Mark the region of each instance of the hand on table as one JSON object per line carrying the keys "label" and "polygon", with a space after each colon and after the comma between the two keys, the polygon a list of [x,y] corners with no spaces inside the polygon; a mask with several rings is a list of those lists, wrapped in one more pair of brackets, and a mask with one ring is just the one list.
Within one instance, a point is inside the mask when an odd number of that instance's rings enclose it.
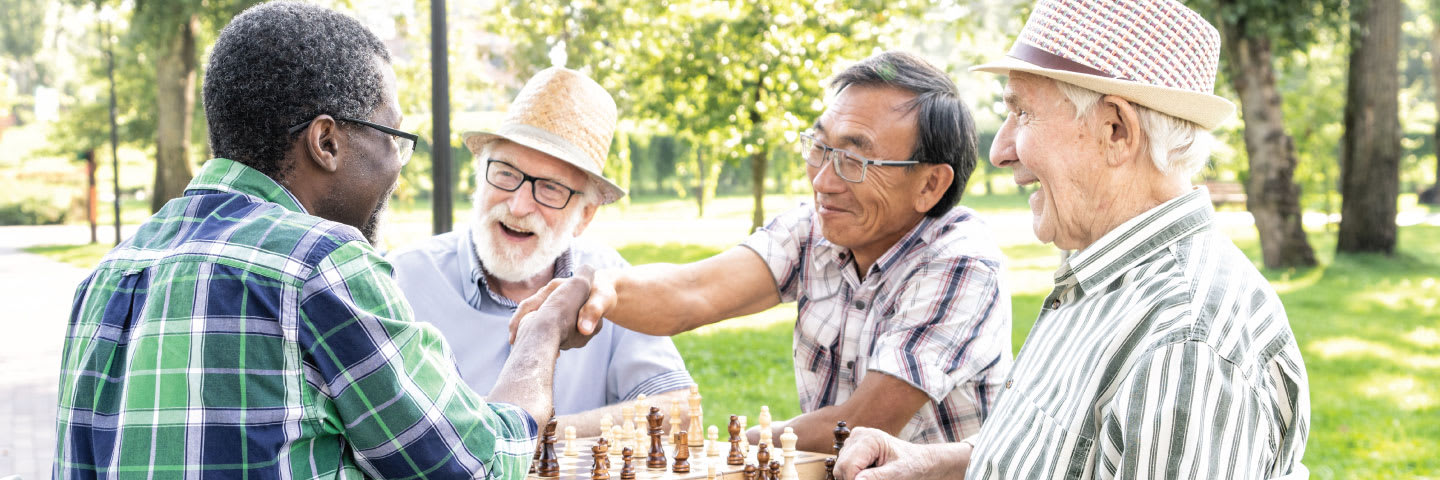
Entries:
{"label": "hand on table", "polygon": [[[861,427],[855,427],[838,456],[834,471],[837,479],[846,480],[930,479],[949,478],[963,478],[969,459],[969,444],[918,445],[903,441],[877,429]],[[955,449],[962,449],[964,454],[956,455]]]}

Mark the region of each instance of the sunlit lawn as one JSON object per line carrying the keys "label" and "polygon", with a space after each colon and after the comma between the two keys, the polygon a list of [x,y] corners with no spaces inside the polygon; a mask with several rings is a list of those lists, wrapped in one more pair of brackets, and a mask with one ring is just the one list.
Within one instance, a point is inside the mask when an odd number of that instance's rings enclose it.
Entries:
{"label": "sunlit lawn", "polygon": [[[1310,380],[1313,424],[1305,461],[1317,478],[1411,478],[1440,476],[1440,371],[1440,227],[1420,226],[1401,228],[1400,251],[1395,257],[1361,256],[1334,258],[1334,233],[1315,233],[1310,236],[1323,267],[1304,271],[1266,271],[1267,276],[1281,296],[1304,355]],[[782,418],[798,414],[790,353],[794,305],[783,305],[758,314],[717,324],[674,338],[704,394],[708,423],[720,424],[728,414],[747,414],[753,423],[760,405],[769,405],[775,416]],[[612,244],[632,263],[685,262],[707,257],[743,240],[748,222],[748,197],[721,198],[703,221],[695,221],[693,201],[642,199],[623,211],[603,212],[588,233]],[[1010,261],[1007,273],[1014,297],[1014,348],[1017,352],[1033,322],[1059,256],[1052,247],[1012,238],[1000,241]],[[106,249],[102,247],[40,247],[30,250],[88,268]],[[1010,195],[996,199],[968,198],[966,204],[982,204],[982,212],[1024,209],[1022,196]],[[1258,248],[1252,228],[1227,231],[1253,259],[1258,259]],[[804,197],[776,197],[772,214]],[[401,217],[429,219],[420,212],[401,212]],[[650,222],[679,227],[655,228],[644,226]],[[409,232],[418,239],[428,232]]]}

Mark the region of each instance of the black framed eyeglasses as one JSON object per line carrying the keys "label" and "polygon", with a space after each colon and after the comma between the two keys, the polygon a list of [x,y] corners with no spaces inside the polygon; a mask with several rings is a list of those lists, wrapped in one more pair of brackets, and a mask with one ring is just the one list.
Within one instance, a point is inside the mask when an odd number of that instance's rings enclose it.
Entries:
{"label": "black framed eyeglasses", "polygon": [[[332,116],[334,120],[362,125],[390,135],[399,155],[399,160],[402,167],[407,164],[411,157],[419,137],[415,134],[399,130],[382,125],[362,120],[338,116]],[[289,128],[288,134],[293,135],[307,128],[314,120],[313,118],[302,123]]]}
{"label": "black framed eyeglasses", "polygon": [[834,171],[841,179],[853,183],[863,183],[869,165],[884,166],[897,166],[914,165],[922,162],[914,160],[872,160],[846,150],[830,147],[819,142],[810,131],[799,133],[799,144],[801,152],[809,166],[815,168],[822,168],[827,162],[831,164]]}
{"label": "black framed eyeglasses", "polygon": [[530,181],[532,186],[532,196],[537,203],[543,206],[555,209],[564,209],[574,195],[583,193],[551,179],[532,176],[521,171],[513,165],[504,161],[492,159],[487,159],[486,180],[490,185],[508,192],[513,192],[519,189],[526,181]]}

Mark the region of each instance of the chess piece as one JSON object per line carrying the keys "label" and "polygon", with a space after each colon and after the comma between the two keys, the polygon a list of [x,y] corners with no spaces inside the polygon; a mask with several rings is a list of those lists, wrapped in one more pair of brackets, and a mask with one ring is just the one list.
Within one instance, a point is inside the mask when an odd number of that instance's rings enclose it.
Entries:
{"label": "chess piece", "polygon": [[718,477],[718,467],[717,463],[713,461],[707,462],[707,473],[706,480],[716,480]]}
{"label": "chess piece", "polygon": [[610,433],[613,425],[614,424],[613,419],[610,414],[606,414],[601,417],[599,430],[600,432],[600,436],[604,436]]}
{"label": "chess piece", "polygon": [[613,456],[620,456],[625,441],[624,439],[623,428],[619,425],[612,425],[610,438],[616,439],[611,445],[614,447],[610,453]]}
{"label": "chess piece", "polygon": [[591,480],[610,480],[608,469],[609,465],[608,454],[608,442],[602,437],[592,449],[592,455],[593,459]]}
{"label": "chess piece", "polygon": [[556,442],[556,437],[555,432],[557,425],[557,421],[553,416],[546,425],[542,439],[540,453],[538,460],[537,474],[541,477],[558,477],[560,469],[558,459],[555,452],[554,446]]}
{"label": "chess piece", "polygon": [[673,438],[681,430],[686,429],[682,426],[683,420],[680,414],[680,401],[677,399],[672,401],[670,409],[668,413],[669,427],[667,438]]}
{"label": "chess piece", "polygon": [[706,438],[708,441],[705,450],[705,455],[708,457],[714,457],[718,455],[718,429],[715,425],[711,425],[707,431]]}
{"label": "chess piece", "polygon": [[825,468],[825,475],[823,480],[836,480],[833,472],[836,460],[836,457],[829,457],[824,460]]}
{"label": "chess piece", "polygon": [[767,478],[770,480],[778,480],[780,477],[780,471],[781,467],[778,461],[773,461],[769,463],[769,473]]}
{"label": "chess piece", "polygon": [[760,412],[758,419],[760,442],[769,445],[776,445],[772,440],[772,431],[771,427],[772,419],[768,406],[761,406]]}
{"label": "chess piece", "polygon": [[543,437],[541,441],[537,442],[536,446],[530,467],[529,472],[532,475],[537,474],[539,461],[541,453],[541,449],[543,446]]}
{"label": "chess piece", "polygon": [[798,454],[795,450],[796,444],[798,440],[798,436],[794,433],[794,429],[790,427],[786,427],[780,438],[784,453],[783,471],[780,480],[799,480],[799,474],[795,463]]}
{"label": "chess piece", "polygon": [[662,424],[663,420],[663,416],[660,412],[659,407],[651,407],[650,412],[647,416],[648,432],[650,439],[650,448],[647,458],[647,468],[663,470],[668,465],[662,443],[663,429]]}
{"label": "chess piece", "polygon": [[620,480],[633,480],[637,477],[633,463],[633,449],[629,447],[624,447],[622,453],[622,458],[623,462]]}
{"label": "chess piece", "polygon": [[690,473],[688,432],[685,430],[681,430],[676,435],[674,461],[672,467],[672,472],[677,473]]}
{"label": "chess piece", "polygon": [[760,473],[761,477],[766,477],[766,470],[771,460],[771,456],[766,443],[759,443],[757,447],[756,458],[761,471]]}
{"label": "chess piece", "polygon": [[838,455],[839,451],[842,449],[845,442],[851,432],[845,421],[839,421],[833,432],[835,441],[834,442],[834,453]]}
{"label": "chess piece", "polygon": [[577,434],[574,426],[567,426],[565,429],[565,448],[562,454],[568,457],[575,457],[579,455],[577,444]]}
{"label": "chess piece", "polygon": [[624,437],[624,447],[638,448],[637,441],[637,433],[634,422],[631,418],[626,417],[623,424],[622,430]]}
{"label": "chess piece", "polygon": [[[748,456],[750,451],[750,445],[748,439],[748,435],[741,435],[740,439],[741,451]],[[747,432],[748,424],[747,417],[743,415],[739,417],[740,428],[742,432]]]}
{"label": "chess piece", "polygon": [[689,426],[685,429],[689,432],[693,432],[693,436],[690,447],[702,447],[704,443],[705,438],[702,434],[704,431],[702,397],[699,392],[698,385],[692,385],[690,389],[689,399],[689,415],[690,419]]}
{"label": "chess piece", "polygon": [[727,459],[727,465],[744,465],[746,456],[741,448],[740,443],[741,429],[737,415],[731,415],[728,430],[730,435],[729,440],[731,447]]}
{"label": "chess piece", "polygon": [[751,464],[746,464],[743,471],[743,480],[759,480],[757,477],[757,472],[758,470],[755,465]]}

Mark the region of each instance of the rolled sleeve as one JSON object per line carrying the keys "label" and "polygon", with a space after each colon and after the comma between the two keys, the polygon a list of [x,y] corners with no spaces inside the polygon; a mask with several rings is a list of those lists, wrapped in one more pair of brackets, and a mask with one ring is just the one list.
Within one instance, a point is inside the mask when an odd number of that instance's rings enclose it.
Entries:
{"label": "rolled sleeve", "polygon": [[937,404],[944,400],[960,383],[975,380],[1004,356],[1008,356],[1008,332],[999,332],[1009,324],[995,319],[1008,318],[998,312],[1003,306],[997,267],[975,258],[961,257],[949,260],[928,262],[904,282],[905,287],[896,303],[898,308],[877,338],[869,370],[885,373],[903,380],[925,393]]}
{"label": "rolled sleeve", "polygon": [[769,268],[775,281],[781,302],[795,302],[798,296],[804,257],[813,224],[813,208],[807,205],[803,205],[778,216],[749,236],[741,245],[756,252]]}
{"label": "rolled sleeve", "polygon": [[607,391],[614,393],[606,401],[613,403],[632,400],[642,393],[649,396],[687,388],[696,384],[686,369],[683,359],[670,338],[645,335],[610,324],[607,328],[615,328],[614,346],[611,351],[611,365],[607,372]]}
{"label": "rolled sleeve", "polygon": [[392,277],[390,265],[368,248],[352,241],[329,254],[301,288],[299,340],[305,353],[307,376],[317,383],[329,404],[318,408],[336,412],[333,421],[352,444],[356,463],[370,476],[387,478],[420,476],[521,478],[528,468],[537,429],[535,420],[519,408],[502,404],[489,404],[461,381],[448,347],[435,327],[410,320],[413,314]]}

